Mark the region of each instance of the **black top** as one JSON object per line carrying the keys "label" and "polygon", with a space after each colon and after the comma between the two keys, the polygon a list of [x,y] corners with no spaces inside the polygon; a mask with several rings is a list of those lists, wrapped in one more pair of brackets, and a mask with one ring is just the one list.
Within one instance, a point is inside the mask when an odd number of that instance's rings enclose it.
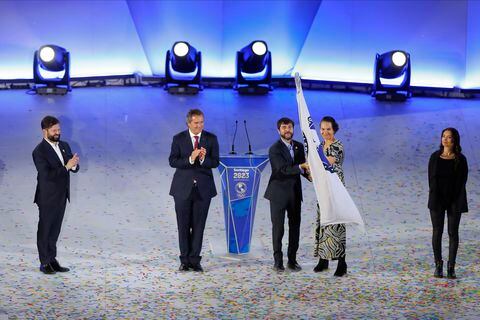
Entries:
{"label": "black top", "polygon": [[436,151],[431,155],[428,166],[429,190],[428,208],[432,210],[443,211],[448,207],[455,212],[459,213],[468,211],[467,197],[466,192],[466,184],[468,177],[468,166],[466,157],[462,154],[457,155],[455,160],[445,160],[440,157],[440,151]]}
{"label": "black top", "polygon": [[441,204],[445,207],[451,205],[453,199],[454,185],[454,165],[455,159],[444,159],[440,157],[438,162],[437,171],[437,195],[441,200]]}

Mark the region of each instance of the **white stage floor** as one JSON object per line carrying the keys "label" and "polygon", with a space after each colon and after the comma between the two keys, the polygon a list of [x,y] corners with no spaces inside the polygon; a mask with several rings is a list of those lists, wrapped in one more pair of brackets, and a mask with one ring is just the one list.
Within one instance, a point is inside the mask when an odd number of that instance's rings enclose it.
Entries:
{"label": "white stage floor", "polygon": [[[266,167],[260,187],[251,253],[243,256],[227,255],[219,176],[215,170],[218,196],[212,201],[204,239],[203,258],[204,274],[179,273],[177,230],[172,198],[168,194],[174,170],[167,165],[172,135],[185,128],[185,115],[188,109],[198,107],[206,113],[206,129],[218,135],[222,154],[229,152],[234,121],[247,119],[254,152],[264,154],[277,138],[276,119],[286,115],[298,121],[294,89],[279,89],[264,97],[240,96],[231,90],[207,89],[196,96],[171,96],[160,88],[80,88],[63,97],[30,96],[20,90],[0,92],[0,282],[0,319],[88,319],[201,318],[230,319],[308,319],[393,318],[397,319],[478,318],[480,307],[480,101],[415,97],[405,103],[378,102],[366,94],[317,91],[305,91],[306,100],[316,124],[323,115],[333,115],[341,125],[337,137],[344,142],[346,154],[344,167],[347,187],[365,219],[366,233],[347,227],[347,250],[348,276],[334,279],[335,261],[328,271],[317,274],[312,271],[317,261],[313,257],[314,191],[307,183],[303,183],[304,199],[299,256],[303,271],[278,275],[272,271],[271,225],[268,201],[263,198],[271,166]],[[32,203],[37,178],[30,153],[41,139],[40,119],[49,113],[62,121],[62,136],[81,157],[81,171],[71,177],[72,201],[68,206],[59,243],[59,261],[73,270],[69,273],[46,276],[39,272],[36,245],[37,207]],[[430,154],[439,146],[441,129],[449,126],[459,128],[470,171],[467,186],[470,212],[463,215],[460,227],[460,246],[457,261],[457,280],[434,279],[430,217],[426,206],[428,192],[427,165]],[[248,149],[243,130],[239,128],[236,149],[243,152]],[[446,261],[448,238],[444,230],[444,255]],[[299,127],[294,136],[300,140]]]}

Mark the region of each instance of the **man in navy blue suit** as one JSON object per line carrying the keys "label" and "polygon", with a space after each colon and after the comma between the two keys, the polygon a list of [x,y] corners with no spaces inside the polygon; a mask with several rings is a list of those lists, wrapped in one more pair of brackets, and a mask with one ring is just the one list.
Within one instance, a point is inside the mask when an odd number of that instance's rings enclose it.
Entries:
{"label": "man in navy blue suit", "polygon": [[289,228],[288,261],[287,267],[293,271],[300,271],[301,267],[296,260],[296,255],[299,245],[301,214],[302,190],[300,175],[304,175],[308,180],[308,173],[309,167],[306,162],[303,143],[293,140],[294,126],[294,122],[288,118],[282,118],[277,121],[277,127],[280,138],[269,148],[269,158],[272,170],[271,176],[264,197],[270,201],[270,206],[272,226],[272,239],[274,254],[274,265],[273,269],[278,272],[283,272],[285,269],[283,263],[282,240],[284,233],[285,212],[287,212]]}
{"label": "man in navy blue suit", "polygon": [[32,154],[34,163],[37,170],[37,184],[34,201],[39,206],[39,218],[37,236],[37,244],[40,262],[40,271],[46,274],[53,274],[57,272],[66,272],[70,269],[62,267],[56,259],[57,251],[57,242],[60,232],[66,206],[66,202],[70,200],[70,172],[77,172],[79,169],[79,158],[77,154],[73,154],[68,143],[60,140],[60,125],[59,120],[51,116],[47,116],[42,119],[41,124],[43,135],[42,141],[37,145]]}
{"label": "man in navy blue suit", "polygon": [[201,250],[205,225],[211,200],[217,194],[211,169],[219,166],[219,148],[217,136],[204,130],[204,113],[198,109],[192,109],[187,114],[186,120],[188,129],[177,134],[173,137],[169,159],[170,166],[176,168],[170,190],[170,195],[174,197],[179,239],[180,255],[180,271],[186,271],[191,270],[199,272],[203,271],[200,254]]}

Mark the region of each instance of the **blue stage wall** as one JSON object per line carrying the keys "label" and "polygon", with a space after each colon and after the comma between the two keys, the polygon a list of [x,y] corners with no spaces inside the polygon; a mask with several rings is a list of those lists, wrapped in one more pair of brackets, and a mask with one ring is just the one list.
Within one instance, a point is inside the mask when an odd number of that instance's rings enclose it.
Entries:
{"label": "blue stage wall", "polygon": [[467,29],[466,60],[465,80],[462,87],[469,88],[480,87],[480,1],[468,1]]}
{"label": "blue stage wall", "polygon": [[480,1],[470,0],[419,1],[401,0],[390,1],[386,0],[338,1],[334,0],[290,1],[166,1],[129,0],[109,1],[22,1],[0,0],[0,79],[32,78],[32,58],[34,50],[43,44],[52,43],[66,47],[72,54],[72,76],[127,74],[138,72],[148,75],[164,75],[165,51],[177,40],[187,40],[203,53],[203,75],[213,77],[230,77],[234,75],[235,52],[252,40],[261,39],[266,40],[272,52],[274,76],[288,76],[298,70],[305,79],[333,80],[371,83],[374,55],[392,49],[404,49],[412,54],[412,85],[446,87],[480,87],[480,22]]}
{"label": "blue stage wall", "polygon": [[411,54],[412,74],[412,85],[425,86],[451,87],[460,85],[463,80],[465,69],[466,23],[467,1],[412,1],[408,0],[384,1],[373,0],[353,1],[324,0],[318,12],[295,68],[305,78],[372,83],[375,54],[397,49],[405,50]]}
{"label": "blue stage wall", "polygon": [[24,78],[29,79],[33,78],[33,53],[43,44],[58,44],[71,52],[71,76],[85,76],[130,74],[136,71],[148,74],[151,72],[147,60],[128,10],[127,4],[123,1],[0,1],[0,79]]}

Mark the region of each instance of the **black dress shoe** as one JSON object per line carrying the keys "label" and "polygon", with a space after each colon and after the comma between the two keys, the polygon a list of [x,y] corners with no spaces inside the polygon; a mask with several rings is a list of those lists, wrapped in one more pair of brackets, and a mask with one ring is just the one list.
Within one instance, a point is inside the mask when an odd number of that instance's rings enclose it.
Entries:
{"label": "black dress shoe", "polygon": [[189,271],[189,265],[187,264],[181,263],[179,269],[179,271],[185,272],[183,271]]}
{"label": "black dress shoe", "polygon": [[55,270],[57,272],[66,272],[70,271],[70,269],[65,267],[60,266],[60,265],[56,259],[54,259],[50,264],[54,271]]}
{"label": "black dress shoe", "polygon": [[202,272],[204,271],[200,263],[196,264],[193,264],[192,266],[192,270],[195,272]]}
{"label": "black dress shoe", "polygon": [[285,269],[283,265],[284,264],[276,264],[278,263],[274,264],[273,269],[275,271],[278,273],[281,273],[285,271]]}
{"label": "black dress shoe", "polygon": [[320,257],[318,264],[314,267],[313,271],[316,272],[320,272],[325,270],[328,269],[329,261],[325,259],[321,259]]}
{"label": "black dress shoe", "polygon": [[290,262],[290,260],[287,264],[288,269],[290,269],[292,271],[297,272],[303,269],[301,267],[296,261],[294,262]]}
{"label": "black dress shoe", "polygon": [[49,264],[43,264],[45,265],[40,265],[40,271],[44,273],[45,274],[51,275],[49,274],[54,274],[56,273],[52,266]]}

